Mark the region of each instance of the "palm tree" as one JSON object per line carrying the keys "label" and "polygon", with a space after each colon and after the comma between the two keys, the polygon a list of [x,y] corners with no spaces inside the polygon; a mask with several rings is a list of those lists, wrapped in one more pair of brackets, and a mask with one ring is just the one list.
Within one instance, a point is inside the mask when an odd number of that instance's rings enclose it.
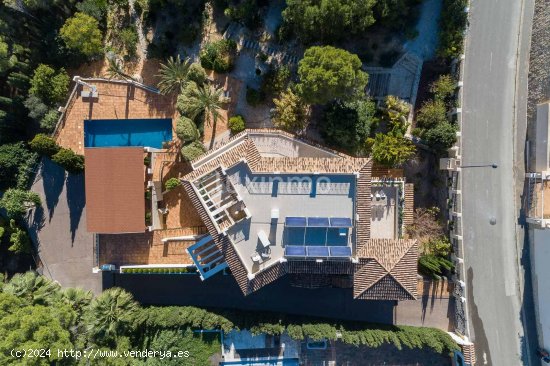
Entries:
{"label": "palm tree", "polygon": [[21,274],[16,274],[3,288],[3,292],[13,295],[26,300],[33,305],[38,304],[45,305],[54,303],[58,297],[60,289],[60,285],[33,271],[31,271]]}
{"label": "palm tree", "polygon": [[134,300],[132,295],[120,288],[112,288],[105,291],[93,300],[90,306],[88,315],[89,319],[90,329],[92,333],[99,337],[110,339],[116,339],[118,335],[124,334],[126,330],[131,329],[136,315],[139,311],[139,304]]}
{"label": "palm tree", "polygon": [[89,305],[93,297],[91,291],[86,291],[80,288],[67,288],[62,291],[61,296],[61,300],[66,304],[70,306],[73,310],[77,311],[77,313],[81,314],[85,307]]}
{"label": "palm tree", "polygon": [[157,75],[160,79],[158,86],[162,94],[168,94],[175,91],[179,92],[184,87],[188,80],[188,75],[191,64],[188,58],[181,60],[178,54],[176,58],[170,57],[165,64],[161,64],[159,74]]}
{"label": "palm tree", "polygon": [[109,79],[115,79],[134,80],[134,78],[124,72],[124,69],[122,64],[119,60],[114,57],[108,59],[108,63],[109,63],[107,71],[107,75]]}
{"label": "palm tree", "polygon": [[[195,119],[200,116],[204,116],[204,122],[209,126],[211,126],[211,122],[213,122],[212,128],[215,133],[217,120],[221,116],[219,111],[225,101],[225,98],[223,94],[223,89],[207,85],[199,86],[193,82],[188,82],[179,97],[177,102],[178,108],[182,113],[192,119]],[[213,146],[215,134],[213,132],[210,146]]]}

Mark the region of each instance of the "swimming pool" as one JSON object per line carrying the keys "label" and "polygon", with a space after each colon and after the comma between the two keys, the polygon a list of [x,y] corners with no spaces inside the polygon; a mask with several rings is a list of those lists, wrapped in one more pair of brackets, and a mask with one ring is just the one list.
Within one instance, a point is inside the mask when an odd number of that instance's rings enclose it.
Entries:
{"label": "swimming pool", "polygon": [[110,120],[99,119],[95,120],[84,120],[84,147],[109,147],[132,146],[139,146],[157,148],[162,148],[163,142],[172,140],[172,119],[118,119]]}

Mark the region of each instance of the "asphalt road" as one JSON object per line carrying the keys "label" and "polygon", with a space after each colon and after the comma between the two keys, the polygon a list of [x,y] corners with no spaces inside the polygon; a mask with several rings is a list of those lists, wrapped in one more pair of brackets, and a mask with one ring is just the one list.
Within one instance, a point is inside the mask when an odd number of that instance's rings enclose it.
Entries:
{"label": "asphalt road", "polygon": [[525,235],[520,207],[520,197],[523,187],[528,65],[529,47],[534,0],[472,0],[470,8],[470,25],[466,43],[466,54],[464,74],[462,148],[463,165],[497,163],[499,168],[463,168],[462,175],[464,246],[471,337],[475,340],[478,365],[523,365],[538,364],[532,354],[537,341],[531,330],[534,324],[530,286],[524,284],[529,276],[529,266],[524,247]]}

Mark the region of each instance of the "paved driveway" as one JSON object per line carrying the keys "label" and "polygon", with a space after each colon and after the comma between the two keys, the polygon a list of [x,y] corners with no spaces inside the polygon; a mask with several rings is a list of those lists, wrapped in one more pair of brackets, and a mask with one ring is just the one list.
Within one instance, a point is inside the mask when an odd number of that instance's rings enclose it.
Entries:
{"label": "paved driveway", "polygon": [[92,274],[93,260],[93,234],[86,232],[86,219],[84,185],[84,175],[67,175],[64,170],[47,159],[43,159],[35,181],[31,189],[39,194],[42,200],[42,206],[30,214],[28,221],[31,236],[34,242],[38,244],[38,252],[44,275],[59,282],[63,287],[80,287],[91,290],[98,294],[101,290],[101,274]]}

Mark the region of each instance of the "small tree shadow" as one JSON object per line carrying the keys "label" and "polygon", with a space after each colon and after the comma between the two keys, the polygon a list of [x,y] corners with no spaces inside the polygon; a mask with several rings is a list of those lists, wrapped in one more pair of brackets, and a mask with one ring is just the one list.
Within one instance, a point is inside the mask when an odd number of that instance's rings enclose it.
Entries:
{"label": "small tree shadow", "polygon": [[49,220],[50,222],[53,216],[55,208],[59,201],[59,197],[63,189],[65,182],[65,171],[64,169],[47,158],[43,158],[42,163],[41,172],[46,204],[48,210]]}
{"label": "small tree shadow", "polygon": [[84,181],[84,175],[82,174],[75,175],[69,174],[66,180],[66,193],[69,210],[70,222],[71,240],[73,244],[77,228],[79,227],[80,220],[85,204]]}

